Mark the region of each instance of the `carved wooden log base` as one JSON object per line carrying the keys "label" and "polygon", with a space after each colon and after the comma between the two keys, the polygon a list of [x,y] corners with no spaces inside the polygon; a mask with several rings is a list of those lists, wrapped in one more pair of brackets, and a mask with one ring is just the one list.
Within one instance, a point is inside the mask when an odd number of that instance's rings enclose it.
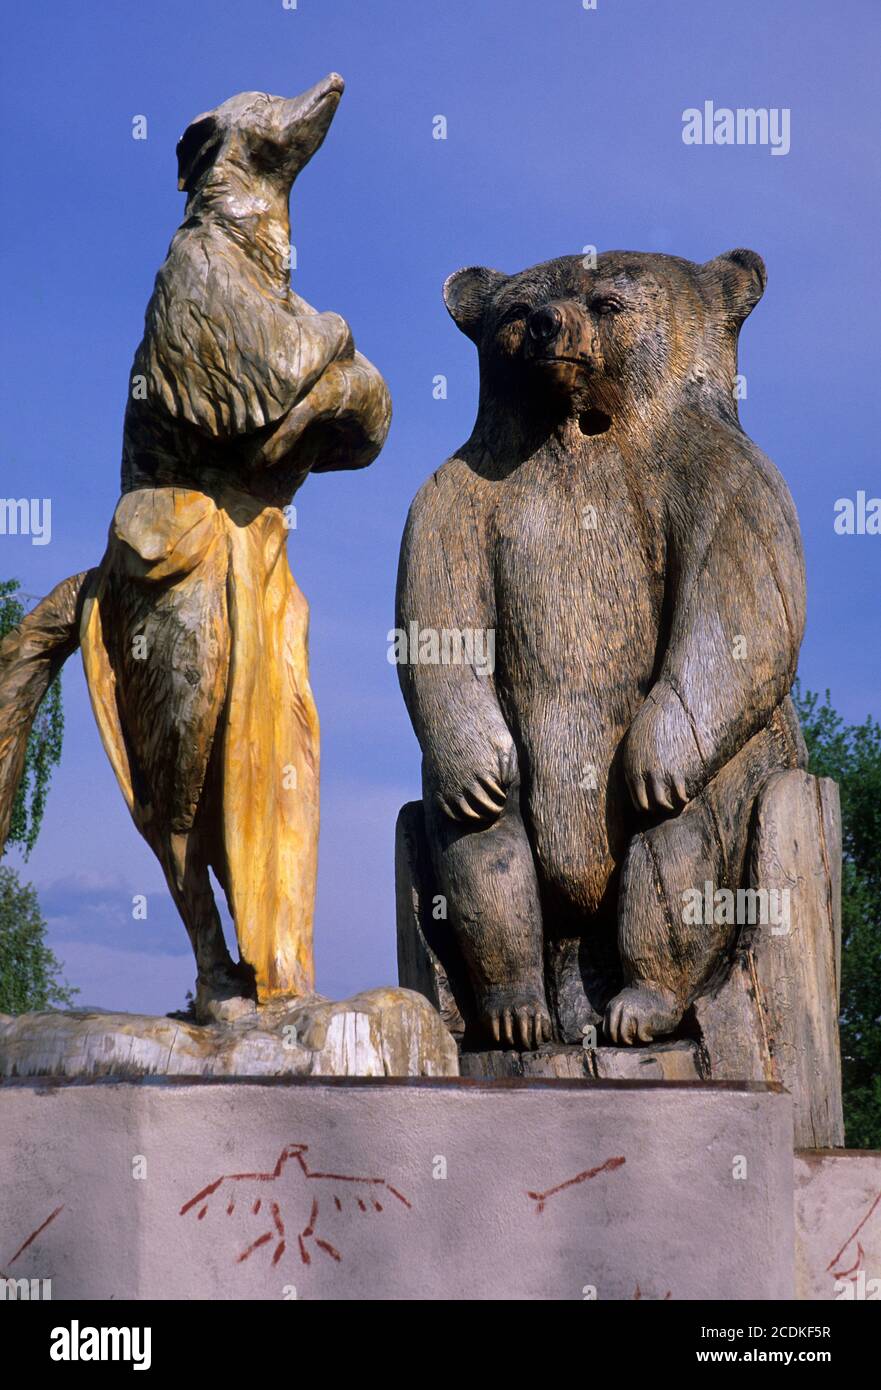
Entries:
{"label": "carved wooden log base", "polygon": [[425,994],[463,1045],[460,1066],[463,1077],[581,1077],[611,1079],[756,1081],[781,1084],[793,1094],[796,1147],[833,1149],[844,1144],[837,1018],[840,975],[840,888],[841,832],[837,784],[795,770],[774,774],[759,797],[752,830],[749,887],[789,893],[787,927],[742,926],[731,960],[712,988],[694,1001],[679,1037],[634,1047],[604,1047],[601,1031],[596,1049],[548,1044],[534,1051],[479,1050],[463,966],[446,923],[432,916],[438,895],[430,867],[421,802],[408,803],[399,814],[396,842],[396,880],[399,976],[401,984]]}
{"label": "carved wooden log base", "polygon": [[130,1079],[151,1075],[172,1076],[457,1076],[458,1066],[455,1043],[432,1007],[418,994],[399,988],[377,988],[338,1002],[316,995],[262,1006],[233,1021],[200,1026],[184,1016],[159,1017],[85,1010],[32,1013],[13,1017],[0,1015],[0,1076],[45,1076]]}
{"label": "carved wooden log base", "polygon": [[706,1079],[697,1042],[682,1040],[639,1047],[600,1047],[593,1049],[567,1045],[547,1044],[532,1052],[520,1052],[513,1050],[496,1050],[480,1052],[463,1052],[460,1056],[460,1073],[463,1077],[494,1079],[510,1077],[608,1080],[685,1081]]}

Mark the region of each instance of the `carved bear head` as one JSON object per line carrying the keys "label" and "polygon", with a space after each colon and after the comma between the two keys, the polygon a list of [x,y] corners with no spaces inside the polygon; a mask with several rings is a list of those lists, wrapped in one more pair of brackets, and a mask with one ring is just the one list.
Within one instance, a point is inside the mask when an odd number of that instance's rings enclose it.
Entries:
{"label": "carved bear head", "polygon": [[178,187],[192,196],[209,184],[219,189],[241,185],[269,196],[288,195],[294,179],[321,146],[344,89],[343,79],[334,72],[299,96],[289,99],[256,92],[241,93],[196,118],[187,128],[177,144]]}
{"label": "carved bear head", "polygon": [[481,266],[456,271],[444,285],[445,304],[457,325],[479,348],[483,390],[537,410],[578,416],[586,433],[603,433],[621,414],[662,410],[685,398],[736,420],[736,346],[740,326],[763,293],[766,278],[763,262],[756,253],[739,248],[702,265],[659,253],[609,252],[595,258],[561,257],[511,276]]}

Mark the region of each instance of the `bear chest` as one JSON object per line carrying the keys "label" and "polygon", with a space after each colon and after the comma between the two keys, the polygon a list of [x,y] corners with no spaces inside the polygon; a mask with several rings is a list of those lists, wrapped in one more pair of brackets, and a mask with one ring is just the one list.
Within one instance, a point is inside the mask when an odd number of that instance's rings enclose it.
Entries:
{"label": "bear chest", "polygon": [[663,605],[664,546],[659,510],[649,488],[635,479],[618,458],[601,458],[589,462],[573,457],[551,460],[534,459],[521,466],[500,489],[495,511],[493,553],[498,645],[504,664],[542,682],[597,681],[599,671],[641,686],[650,679],[655,660]]}

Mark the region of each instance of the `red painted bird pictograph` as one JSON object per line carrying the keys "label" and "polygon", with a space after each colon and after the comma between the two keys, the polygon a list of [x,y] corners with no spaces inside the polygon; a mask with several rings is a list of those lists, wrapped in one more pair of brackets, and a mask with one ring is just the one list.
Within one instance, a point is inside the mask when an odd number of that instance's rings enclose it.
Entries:
{"label": "red painted bird pictograph", "polygon": [[279,1264],[291,1240],[296,1240],[302,1264],[311,1265],[313,1246],[338,1263],[343,1258],[338,1248],[317,1231],[319,1218],[324,1232],[329,1222],[341,1217],[383,1213],[385,1204],[411,1206],[410,1201],[385,1179],[311,1170],[306,1162],[308,1144],[292,1143],[284,1146],[272,1171],[223,1174],[204,1187],[180,1207],[181,1217],[193,1211],[200,1222],[211,1212],[220,1212],[228,1217],[245,1212],[250,1218],[258,1218],[263,1230],[235,1257],[239,1264],[264,1247],[272,1246],[271,1265]]}

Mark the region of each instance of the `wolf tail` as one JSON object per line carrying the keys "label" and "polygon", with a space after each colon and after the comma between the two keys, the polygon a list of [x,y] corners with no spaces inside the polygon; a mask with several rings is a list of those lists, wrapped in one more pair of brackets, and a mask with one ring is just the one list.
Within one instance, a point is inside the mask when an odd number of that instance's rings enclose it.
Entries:
{"label": "wolf tail", "polygon": [[40,704],[64,663],[80,644],[80,619],[87,586],[97,571],[89,570],[70,577],[59,584],[0,642],[0,855],[8,837],[15,798],[24,767],[29,735]]}

